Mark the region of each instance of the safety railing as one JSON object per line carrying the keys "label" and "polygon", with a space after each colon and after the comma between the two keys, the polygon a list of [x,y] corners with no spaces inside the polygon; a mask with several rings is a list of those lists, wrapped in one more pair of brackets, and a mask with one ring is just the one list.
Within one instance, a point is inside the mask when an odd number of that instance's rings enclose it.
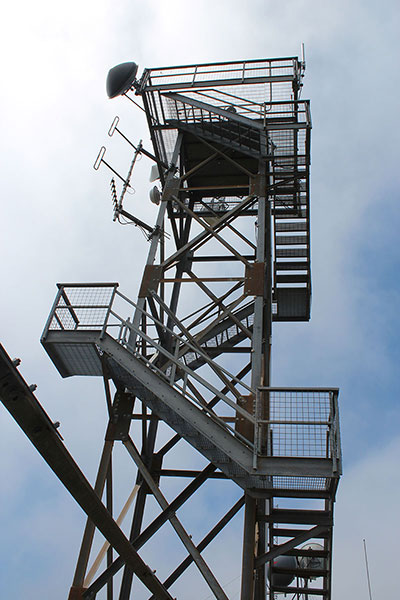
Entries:
{"label": "safety railing", "polygon": [[265,454],[272,456],[302,458],[312,458],[331,459],[333,466],[333,473],[341,474],[341,460],[338,397],[339,390],[328,388],[301,388],[293,389],[273,387],[258,387],[255,404],[255,414],[257,423],[255,444],[258,445],[258,454]]}
{"label": "safety railing", "polygon": [[[197,100],[218,110],[223,111],[258,122],[268,129],[275,129],[280,130],[288,128],[292,129],[311,127],[311,117],[309,104],[307,100],[273,102],[269,101],[255,102],[242,97],[217,90],[191,91],[180,98],[195,101]],[[221,115],[211,111],[207,112],[203,107],[193,107],[165,93],[160,97],[164,107],[160,124],[168,123],[172,118],[190,124],[199,124],[203,122],[221,122]]]}
{"label": "safety railing", "polygon": [[211,82],[213,86],[226,85],[250,84],[255,81],[262,83],[273,81],[295,81],[299,82],[303,71],[302,63],[295,57],[285,57],[281,58],[216,63],[198,64],[146,69],[141,82],[141,87],[144,91],[176,88],[207,87]]}
{"label": "safety railing", "polygon": [[[255,428],[255,417],[239,405],[237,400],[245,395],[254,394],[252,388],[209,357],[205,348],[196,344],[194,339],[189,340],[164,324],[119,291],[117,283],[93,284],[58,284],[58,292],[42,336],[42,342],[46,341],[48,333],[52,331],[100,331],[100,337],[109,334],[128,351],[176,389],[189,401],[195,404],[231,433],[253,448],[254,444],[235,430],[230,421],[234,423],[236,418],[246,419]],[[207,379],[186,364],[188,352],[201,358],[203,365],[209,368]],[[135,326],[130,316],[121,316],[138,310],[142,317],[140,321],[146,320],[145,328]],[[218,415],[213,409],[219,402],[223,403],[230,413],[229,421]],[[168,348],[162,345],[159,335],[161,331],[164,337],[169,336]],[[219,384],[229,391],[225,394],[219,390]]]}

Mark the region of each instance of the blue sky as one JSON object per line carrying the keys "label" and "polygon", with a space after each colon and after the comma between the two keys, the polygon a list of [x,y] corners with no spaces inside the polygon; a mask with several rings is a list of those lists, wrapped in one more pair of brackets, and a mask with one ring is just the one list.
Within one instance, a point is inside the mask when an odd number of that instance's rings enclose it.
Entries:
{"label": "blue sky", "polygon": [[[1,278],[3,286],[0,302],[2,341],[10,355],[22,357],[21,371],[28,383],[38,383],[37,397],[54,420],[59,420],[66,444],[89,478],[93,478],[106,421],[101,381],[77,379],[62,381],[39,344],[39,337],[52,302],[57,281],[119,281],[125,293],[135,298],[148,246],[138,230],[113,224],[106,171],[95,173],[91,168],[99,148],[104,142],[115,166],[125,171],[130,158],[124,146],[106,136],[115,113],[121,116],[121,127],[135,141],[148,138],[145,118],[125,100],[107,101],[104,80],[110,66],[131,59],[143,67],[214,61],[297,55],[305,42],[307,66],[303,97],[312,99],[312,252],[313,302],[311,323],[274,326],[273,382],[278,385],[339,386],[345,472],[337,495],[333,600],[349,600],[367,595],[361,540],[367,538],[373,594],[377,597],[394,597],[400,493],[398,464],[400,451],[399,364],[399,163],[400,131],[398,119],[400,9],[397,2],[290,0],[280,3],[256,0],[245,3],[212,0],[157,2],[76,2],[61,5],[41,0],[34,4],[23,1],[6,7],[1,38],[3,91],[0,100],[2,131]],[[84,521],[80,510],[3,409],[0,413],[1,459],[0,524],[4,542],[0,551],[0,596],[10,599],[65,598],[70,585]],[[152,222],[156,210],[147,200],[149,163],[143,160],[135,171],[135,206],[139,217]],[[234,580],[233,565],[222,549],[216,553],[223,582]],[[225,547],[235,545],[234,531],[241,529],[240,517],[225,541]],[[195,600],[204,600],[208,595],[200,590]],[[121,487],[128,492],[129,483],[121,480]],[[224,493],[216,489],[217,500]]]}

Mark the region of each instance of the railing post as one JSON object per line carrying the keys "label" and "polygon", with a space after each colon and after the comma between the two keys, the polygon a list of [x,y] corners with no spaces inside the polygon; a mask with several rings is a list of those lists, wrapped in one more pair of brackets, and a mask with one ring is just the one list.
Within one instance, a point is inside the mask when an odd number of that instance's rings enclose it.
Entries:
{"label": "railing post", "polygon": [[106,330],[108,322],[112,307],[113,303],[117,290],[118,285],[116,284],[114,287],[110,300],[109,304],[104,321],[100,336],[100,339],[103,339],[106,332]]}
{"label": "railing post", "polygon": [[335,440],[336,436],[336,414],[334,398],[334,392],[329,392],[330,404],[329,432],[330,440],[330,448],[331,456],[333,467],[333,472],[337,471],[337,463],[336,450],[335,446],[336,446]]}
{"label": "railing post", "polygon": [[58,291],[57,293],[47,320],[41,337],[41,343],[45,340],[55,313],[57,307],[61,296],[62,296],[64,290],[64,286],[58,284]]}
{"label": "railing post", "polygon": [[258,455],[260,450],[260,428],[261,426],[260,421],[261,417],[260,400],[260,390],[258,387],[255,392],[254,411],[254,416],[255,420],[254,427],[254,437],[253,460],[253,469],[257,470],[258,459]]}
{"label": "railing post", "polygon": [[338,406],[338,395],[336,391],[331,392],[332,397],[333,417],[333,430],[332,434],[333,440],[333,454],[332,458],[333,462],[333,468],[334,472],[341,472],[341,455],[340,450],[341,446],[340,441],[339,411]]}

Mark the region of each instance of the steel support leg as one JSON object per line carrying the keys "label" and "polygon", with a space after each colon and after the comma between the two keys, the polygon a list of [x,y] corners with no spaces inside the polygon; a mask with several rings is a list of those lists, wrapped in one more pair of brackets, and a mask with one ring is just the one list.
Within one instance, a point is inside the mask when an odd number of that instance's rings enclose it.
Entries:
{"label": "steel support leg", "polygon": [[[95,525],[88,517],[83,536],[73,581],[73,588],[82,588],[86,572],[91,549],[95,530]],[[97,495],[101,497],[104,489],[113,446],[113,441],[105,441],[100,461],[95,485],[94,490]]]}
{"label": "steel support leg", "polygon": [[255,531],[256,509],[256,500],[247,494],[246,493],[245,504],[244,529],[243,540],[242,574],[241,591],[241,600],[253,600],[254,592],[254,569],[255,547]]}

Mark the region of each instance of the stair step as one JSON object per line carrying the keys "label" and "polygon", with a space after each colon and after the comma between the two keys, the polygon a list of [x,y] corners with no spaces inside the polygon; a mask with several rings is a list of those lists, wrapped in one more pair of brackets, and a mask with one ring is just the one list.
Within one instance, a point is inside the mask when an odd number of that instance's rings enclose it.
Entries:
{"label": "stair step", "polygon": [[288,245],[307,245],[308,243],[308,236],[306,235],[279,235],[275,237],[275,242],[277,246]]}
{"label": "stair step", "polygon": [[274,509],[271,513],[263,518],[264,522],[274,523],[282,523],[286,524],[290,523],[297,524],[312,524],[332,525],[332,514],[328,511],[302,510],[278,509]]}
{"label": "stair step", "polygon": [[[283,208],[295,208],[298,212],[302,209],[306,209],[306,203],[305,199],[299,199],[298,195],[294,189],[281,190],[285,193],[281,196],[276,195],[273,200],[273,207],[276,209]],[[306,217],[305,214],[301,219]]]}
{"label": "stair step", "polygon": [[307,217],[307,208],[300,208],[302,209],[297,208],[281,206],[277,206],[272,209],[272,214],[275,215],[275,218],[284,219],[304,218]]}
{"label": "stair step", "polygon": [[[271,527],[270,532],[271,532],[271,536],[292,538],[300,534],[304,533],[308,533],[308,530],[300,529],[281,528],[277,528]],[[313,536],[313,538],[318,539],[327,539],[331,536],[329,531],[324,531],[326,532],[321,532]]]}
{"label": "stair step", "polygon": [[[244,339],[245,335],[243,331],[239,329],[230,317],[219,323],[210,331],[201,338],[199,333],[197,337],[199,342],[203,347],[206,353],[211,348],[215,349],[215,356],[238,344]],[[254,308],[253,303],[235,312],[235,316],[241,321],[245,327],[251,329]],[[189,351],[183,355],[186,365],[193,370],[195,370],[204,364],[204,359],[193,351]]]}
{"label": "stair step", "polygon": [[275,283],[309,283],[310,278],[308,273],[304,273],[306,274],[298,274],[282,275],[278,275],[280,274],[275,275]]}
{"label": "stair step", "polygon": [[254,157],[259,156],[261,148],[259,131],[237,123],[232,124],[219,121],[208,123],[204,121],[200,123],[188,123],[183,120],[170,120],[168,123],[176,125],[179,129],[213,141],[217,141],[223,145],[228,146],[241,152],[246,155]]}
{"label": "stair step", "polygon": [[283,223],[279,222],[275,223],[275,231],[279,232],[294,231],[307,231],[308,227],[306,221],[301,221],[299,222],[288,222],[290,223],[284,222]]}
{"label": "stair step", "polygon": [[293,176],[288,175],[287,177],[284,177],[279,174],[273,174],[273,183],[279,183],[279,187],[277,189],[277,194],[281,194],[283,189],[288,189],[283,187],[286,186],[291,189],[293,189],[297,192],[299,191],[304,192],[306,189],[306,182],[304,178],[302,179],[293,180]]}
{"label": "stair step", "polygon": [[275,254],[276,258],[282,258],[303,257],[308,257],[309,249],[310,248],[277,248]]}
{"label": "stair step", "polygon": [[302,569],[298,567],[291,569],[282,568],[276,567],[272,567],[271,572],[278,574],[292,574],[298,577],[304,578],[319,577],[323,577],[328,575],[328,569]]}
{"label": "stair step", "polygon": [[293,596],[297,595],[308,594],[309,596],[314,595],[324,596],[328,597],[328,593],[329,593],[327,589],[308,588],[298,587],[281,587],[275,586],[271,587],[271,591],[277,593],[292,594]]}
{"label": "stair step", "polygon": [[328,551],[323,550],[301,549],[303,548],[298,549],[296,548],[285,552],[285,555],[289,555],[299,557],[304,557],[327,558],[329,554]]}
{"label": "stair step", "polygon": [[291,270],[304,271],[308,271],[310,267],[310,265],[308,261],[286,261],[288,262],[280,261],[275,261],[275,271],[286,271]]}

